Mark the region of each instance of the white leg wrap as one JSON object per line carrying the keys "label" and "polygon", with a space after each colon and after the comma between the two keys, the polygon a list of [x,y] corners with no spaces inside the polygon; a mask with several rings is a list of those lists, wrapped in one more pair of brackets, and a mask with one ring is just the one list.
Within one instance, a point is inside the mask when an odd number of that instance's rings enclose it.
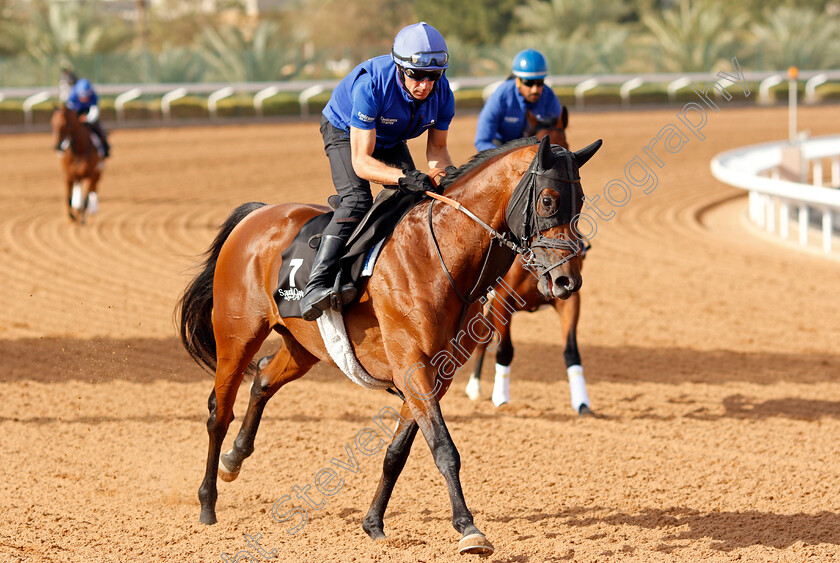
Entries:
{"label": "white leg wrap", "polygon": [[493,402],[497,407],[510,402],[510,392],[509,387],[510,381],[509,377],[510,373],[510,366],[503,366],[499,364],[496,364],[496,369],[493,392],[491,397]]}
{"label": "white leg wrap", "polygon": [[73,186],[71,197],[71,207],[76,210],[80,210],[82,205],[82,188],[78,183]]}
{"label": "white leg wrap", "polygon": [[466,387],[466,393],[469,398],[474,401],[480,399],[481,391],[480,379],[473,376],[471,376]]}
{"label": "white leg wrap", "polygon": [[571,395],[571,404],[576,413],[579,412],[580,407],[584,404],[591,407],[590,399],[587,392],[583,369],[581,365],[574,365],[567,368],[567,371]]}
{"label": "white leg wrap", "polygon": [[98,210],[98,196],[96,192],[90,192],[87,197],[87,212],[90,214],[95,214]]}

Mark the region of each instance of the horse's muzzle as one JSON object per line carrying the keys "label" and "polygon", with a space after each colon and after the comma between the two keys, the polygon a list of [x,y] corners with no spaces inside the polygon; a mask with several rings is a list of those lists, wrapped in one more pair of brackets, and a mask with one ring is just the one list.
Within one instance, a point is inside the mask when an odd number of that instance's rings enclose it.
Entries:
{"label": "horse's muzzle", "polygon": [[542,275],[538,283],[538,289],[543,297],[547,299],[567,299],[581,288],[582,284],[582,277],[579,272],[573,273],[558,271],[555,273],[550,271]]}

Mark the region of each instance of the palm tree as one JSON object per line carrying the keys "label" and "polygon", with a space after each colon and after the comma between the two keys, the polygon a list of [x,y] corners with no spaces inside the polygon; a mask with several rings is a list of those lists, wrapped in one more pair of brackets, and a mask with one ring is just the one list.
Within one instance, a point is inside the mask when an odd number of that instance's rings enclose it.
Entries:
{"label": "palm tree", "polygon": [[24,55],[28,57],[40,68],[43,78],[49,82],[57,72],[57,66],[62,62],[81,62],[89,59],[92,55],[116,50],[129,42],[132,34],[125,25],[116,18],[106,21],[98,2],[50,2],[46,0],[34,0],[29,6],[28,16],[29,24],[23,30]]}
{"label": "palm tree", "polygon": [[774,9],[765,11],[763,21],[753,24],[751,28],[756,40],[756,46],[761,56],[762,66],[774,69],[783,69],[793,65],[805,69],[821,69],[836,68],[840,61],[840,20],[837,15],[831,16],[825,13],[820,13],[811,8],[796,8],[785,6],[779,6]]}
{"label": "palm tree", "polygon": [[274,22],[264,21],[259,23],[249,36],[240,27],[226,25],[218,29],[206,28],[202,34],[199,46],[200,53],[210,68],[209,73],[213,79],[230,82],[259,81],[268,81],[288,78],[298,73],[304,62],[299,50],[289,36],[281,31],[280,26]]}
{"label": "palm tree", "polygon": [[514,52],[529,47],[541,51],[548,60],[551,74],[585,74],[617,71],[623,66],[626,55],[626,42],[629,32],[617,26],[617,22],[628,14],[627,4],[619,0],[608,0],[601,2],[582,2],[578,0],[528,0],[516,9],[517,25],[525,32],[510,37],[506,43]]}
{"label": "palm tree", "polygon": [[747,17],[746,13],[727,14],[726,6],[719,0],[704,0],[697,1],[683,0],[660,15],[649,10],[642,15],[642,23],[650,32],[656,44],[653,48],[655,54],[659,54],[660,65],[662,70],[677,72],[709,71],[729,60],[735,54],[738,41],[736,31],[745,24]]}

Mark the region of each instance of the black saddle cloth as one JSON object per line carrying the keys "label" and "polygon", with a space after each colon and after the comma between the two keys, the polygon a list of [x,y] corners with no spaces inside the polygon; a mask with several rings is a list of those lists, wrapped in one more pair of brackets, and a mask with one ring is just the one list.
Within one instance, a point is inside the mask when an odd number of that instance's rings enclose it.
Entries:
{"label": "black saddle cloth", "polygon": [[[358,285],[368,251],[379,242],[391,234],[403,217],[414,207],[424,199],[424,195],[406,195],[394,189],[385,188],[377,195],[371,208],[348,239],[343,256],[339,262],[340,284],[350,283]],[[278,276],[278,285],[274,295],[281,317],[301,317],[300,301],[310,274],[322,233],[331,220],[334,212],[328,212],[316,216],[305,223],[290,245],[282,253],[282,264]]]}

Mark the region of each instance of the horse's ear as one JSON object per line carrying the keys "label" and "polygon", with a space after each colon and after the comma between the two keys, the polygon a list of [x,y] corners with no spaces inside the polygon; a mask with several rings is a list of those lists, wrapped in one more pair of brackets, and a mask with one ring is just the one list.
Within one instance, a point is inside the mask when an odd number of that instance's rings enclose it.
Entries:
{"label": "horse's ear", "polygon": [[548,170],[553,168],[555,158],[551,148],[551,144],[548,134],[541,139],[541,141],[538,150],[538,162],[540,170]]}
{"label": "horse's ear", "polygon": [[526,120],[530,128],[534,128],[537,124],[537,119],[535,115],[529,110],[527,110],[526,113]]}
{"label": "horse's ear", "polygon": [[602,141],[603,140],[599,139],[588,146],[580,150],[573,153],[574,159],[578,166],[578,167],[582,167],[598,150],[602,146]]}

